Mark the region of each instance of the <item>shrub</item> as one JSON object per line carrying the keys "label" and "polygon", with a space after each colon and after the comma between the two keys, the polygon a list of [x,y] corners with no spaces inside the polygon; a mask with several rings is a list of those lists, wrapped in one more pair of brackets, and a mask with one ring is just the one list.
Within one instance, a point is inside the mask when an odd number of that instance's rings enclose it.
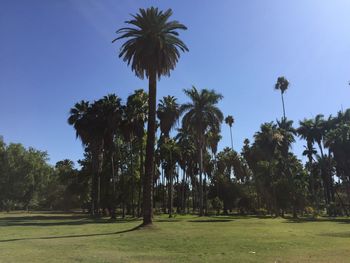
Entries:
{"label": "shrub", "polygon": [[215,197],[215,198],[211,200],[211,202],[213,209],[215,209],[217,214],[219,214],[221,209],[223,208],[223,202],[217,197]]}

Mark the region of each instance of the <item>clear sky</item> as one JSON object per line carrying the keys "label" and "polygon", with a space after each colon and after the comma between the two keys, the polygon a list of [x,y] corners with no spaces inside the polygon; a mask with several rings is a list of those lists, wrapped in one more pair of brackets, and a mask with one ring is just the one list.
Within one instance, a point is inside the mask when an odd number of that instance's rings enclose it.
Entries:
{"label": "clear sky", "polygon": [[[170,78],[162,78],[158,85],[158,99],[165,95],[175,95],[181,103],[187,101],[181,90],[192,87],[214,89],[224,96],[220,106],[225,115],[232,114],[236,121],[233,128],[234,147],[240,151],[244,137],[251,138],[263,122],[277,120],[282,114],[280,94],[272,89],[278,76],[285,75],[291,84],[285,96],[287,117],[294,120],[296,124],[305,117],[312,117],[319,113],[334,114],[340,109],[350,107],[350,88],[347,83],[350,79],[350,0],[298,0],[282,1],[278,0],[222,1],[171,1],[59,0],[0,0],[0,133],[7,142],[19,142],[48,152],[52,163],[67,157],[75,161],[82,157],[83,150],[80,141],[76,140],[73,128],[67,124],[68,111],[76,101],[97,99],[109,93],[115,93],[124,99],[136,89],[143,88],[147,90],[147,80],[138,80],[124,62],[116,57],[121,43],[112,44],[111,40],[115,37],[115,31],[141,7],[157,6],[162,9],[172,8],[174,12],[173,18],[185,24],[189,29],[180,36],[191,50],[182,56]],[[230,145],[229,130],[225,124],[222,128],[223,139],[219,148]],[[294,151],[300,155],[303,143],[294,144]]]}

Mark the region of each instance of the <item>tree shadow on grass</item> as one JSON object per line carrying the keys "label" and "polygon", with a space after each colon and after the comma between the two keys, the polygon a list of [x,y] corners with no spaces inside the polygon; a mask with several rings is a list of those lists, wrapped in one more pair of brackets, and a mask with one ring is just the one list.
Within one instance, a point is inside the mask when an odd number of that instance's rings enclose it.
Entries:
{"label": "tree shadow on grass", "polygon": [[350,218],[335,218],[329,217],[309,218],[295,218],[289,217],[291,218],[286,218],[286,221],[283,223],[299,223],[318,222],[332,222],[344,224],[350,224]]}
{"label": "tree shadow on grass", "polygon": [[75,225],[96,224],[121,223],[126,223],[140,220],[137,218],[133,218],[117,219],[113,220],[108,218],[95,218],[82,214],[78,215],[74,215],[56,216],[52,215],[44,216],[18,216],[0,217],[0,227],[17,226],[66,226]]}
{"label": "tree shadow on grass", "polygon": [[172,223],[173,222],[178,222],[183,221],[185,220],[181,220],[173,218],[169,218],[167,219],[155,219],[154,222],[168,222]]}
{"label": "tree shadow on grass", "polygon": [[86,237],[105,236],[116,235],[130,232],[144,228],[141,226],[143,225],[139,225],[133,228],[115,232],[107,233],[84,234],[76,235],[55,236],[53,236],[35,237],[31,238],[32,237],[26,238],[17,238],[2,240],[0,240],[0,243],[12,242],[17,241],[22,241],[45,240],[57,239],[70,238],[77,238]]}
{"label": "tree shadow on grass", "polygon": [[188,220],[188,222],[203,223],[214,223],[227,222],[231,222],[235,220],[231,219],[218,219],[215,218],[211,219],[200,219],[192,220]]}
{"label": "tree shadow on grass", "polygon": [[350,232],[341,232],[335,233],[329,232],[331,233],[325,233],[319,234],[319,236],[332,237],[348,238],[350,238]]}

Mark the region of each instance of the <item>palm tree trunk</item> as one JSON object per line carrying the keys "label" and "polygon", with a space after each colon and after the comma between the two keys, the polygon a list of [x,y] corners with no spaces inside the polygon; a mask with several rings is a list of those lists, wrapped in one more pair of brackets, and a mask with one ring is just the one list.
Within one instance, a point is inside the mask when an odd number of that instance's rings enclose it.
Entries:
{"label": "palm tree trunk", "polygon": [[168,199],[168,210],[169,218],[173,217],[172,216],[173,208],[173,170],[171,169],[169,169],[168,174],[169,182]]}
{"label": "palm tree trunk", "polygon": [[115,203],[116,187],[116,180],[115,176],[114,161],[113,152],[111,155],[111,167],[113,182],[113,197],[111,199],[111,219],[116,219],[115,207]]}
{"label": "palm tree trunk", "polygon": [[[311,191],[314,205],[315,205],[317,213],[318,213],[318,206],[319,208],[318,201],[316,196],[315,187],[315,180],[313,171],[312,167],[312,163],[313,159],[311,154],[309,154],[309,163],[310,167],[309,169],[310,175],[311,187]],[[311,148],[308,149],[312,149],[312,146]]]}
{"label": "palm tree trunk", "polygon": [[143,170],[144,166],[143,159],[143,142],[141,138],[140,153],[140,179],[139,184],[138,201],[138,217],[140,217],[141,213],[141,198],[142,188]]}
{"label": "palm tree trunk", "polygon": [[135,182],[134,170],[133,157],[133,147],[132,138],[130,141],[130,155],[131,161],[130,159],[131,165],[131,178],[132,182],[131,191],[131,198],[132,212],[132,216],[135,217],[135,207],[134,200]]}
{"label": "palm tree trunk", "polygon": [[207,215],[208,213],[208,207],[207,192],[207,176],[205,172],[204,177],[204,183],[203,181],[204,187],[203,185],[204,191],[204,214]]}
{"label": "palm tree trunk", "polygon": [[184,168],[183,171],[182,185],[181,190],[181,213],[184,214],[185,212],[185,184],[186,172],[186,168]]}
{"label": "palm tree trunk", "polygon": [[100,178],[102,167],[103,157],[103,153],[102,151],[103,147],[103,143],[95,142],[91,145],[92,147],[92,164],[93,168],[92,183],[91,195],[92,199],[91,206],[91,215],[94,216],[96,211],[99,213],[100,199]]}
{"label": "palm tree trunk", "polygon": [[324,158],[323,148],[322,147],[321,142],[317,142],[318,146],[319,147],[322,159]]}
{"label": "palm tree trunk", "polygon": [[125,218],[125,198],[126,194],[125,191],[126,193],[125,184],[125,172],[123,166],[123,164],[120,165],[121,173],[121,190],[122,188],[121,197],[122,213],[122,218]]}
{"label": "palm tree trunk", "polygon": [[149,76],[149,106],[148,117],[147,138],[146,149],[145,172],[143,183],[143,225],[147,225],[152,224],[153,214],[153,210],[152,206],[153,202],[153,197],[152,193],[153,191],[154,153],[155,136],[156,128],[156,71],[151,70]]}
{"label": "palm tree trunk", "polygon": [[203,216],[204,215],[203,210],[203,180],[202,176],[203,170],[203,153],[202,140],[201,138],[200,149],[200,167],[199,190],[199,216]]}
{"label": "palm tree trunk", "polygon": [[161,163],[161,175],[162,181],[161,179],[162,195],[162,205],[163,213],[166,213],[166,207],[167,209],[166,200],[166,191],[165,178],[163,165]]}
{"label": "palm tree trunk", "polygon": [[232,127],[230,124],[230,130],[231,144],[231,148],[233,152],[233,142],[232,131]]}
{"label": "palm tree trunk", "polygon": [[281,92],[281,96],[283,109],[283,115],[284,119],[286,119],[285,108],[284,100],[283,93],[284,92]]}

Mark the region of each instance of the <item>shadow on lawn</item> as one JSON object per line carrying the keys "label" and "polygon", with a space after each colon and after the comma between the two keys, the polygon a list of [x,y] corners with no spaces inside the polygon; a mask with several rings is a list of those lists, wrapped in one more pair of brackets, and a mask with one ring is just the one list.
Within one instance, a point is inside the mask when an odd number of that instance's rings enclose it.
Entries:
{"label": "shadow on lawn", "polygon": [[218,219],[214,218],[212,219],[200,219],[192,220],[188,220],[188,222],[203,223],[212,223],[210,222],[214,223],[227,222],[235,221],[232,219]]}
{"label": "shadow on lawn", "polygon": [[348,238],[350,238],[350,232],[341,232],[335,233],[329,232],[331,233],[325,233],[319,234],[319,236],[332,237]]}
{"label": "shadow on lawn", "polygon": [[114,232],[108,233],[104,233],[86,234],[76,235],[56,236],[52,236],[27,238],[16,238],[12,239],[0,240],[0,243],[11,242],[17,241],[38,240],[49,240],[54,239],[73,238],[87,237],[102,236],[107,236],[114,235],[131,232],[142,228],[142,225],[139,225],[135,227],[130,229]]}
{"label": "shadow on lawn", "polygon": [[135,221],[139,220],[137,218],[133,218],[119,219],[113,220],[106,218],[92,218],[85,214],[70,214],[72,215],[57,216],[53,215],[33,216],[27,215],[29,216],[18,216],[0,217],[0,227],[17,226],[63,226],[76,225],[95,224],[118,223],[126,223]]}
{"label": "shadow on lawn", "polygon": [[318,222],[332,222],[346,224],[350,224],[350,218],[336,218],[328,217],[310,218],[296,218],[289,217],[291,218],[286,218],[286,221],[283,223],[299,223]]}

